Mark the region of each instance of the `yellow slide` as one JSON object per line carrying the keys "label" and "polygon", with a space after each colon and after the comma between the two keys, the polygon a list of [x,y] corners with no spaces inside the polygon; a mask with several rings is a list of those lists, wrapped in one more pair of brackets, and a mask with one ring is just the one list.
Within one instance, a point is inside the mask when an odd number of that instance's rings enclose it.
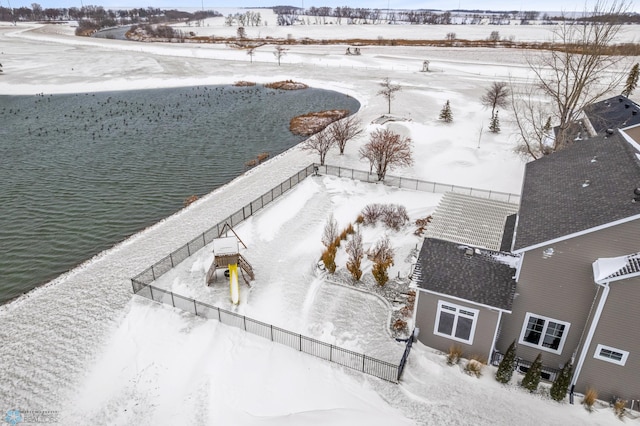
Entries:
{"label": "yellow slide", "polygon": [[230,291],[231,299],[233,304],[239,304],[239,294],[238,273],[237,264],[228,264],[229,271],[230,287]]}

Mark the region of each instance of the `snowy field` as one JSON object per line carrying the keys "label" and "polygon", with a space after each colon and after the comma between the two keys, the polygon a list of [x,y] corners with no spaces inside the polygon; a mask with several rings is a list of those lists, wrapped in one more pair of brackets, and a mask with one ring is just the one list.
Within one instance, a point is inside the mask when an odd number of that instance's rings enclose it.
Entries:
{"label": "snowy field", "polygon": [[[296,147],[248,172],[185,209],[134,236],[0,310],[0,414],[9,409],[58,411],[60,421],[69,424],[163,425],[168,424],[216,424],[231,425],[292,424],[567,425],[619,425],[611,410],[602,408],[590,415],[579,405],[562,404],[495,382],[491,366],[479,380],[463,374],[458,367],[447,367],[443,356],[420,344],[415,344],[401,383],[395,385],[339,367],[245,333],[131,295],[130,278],[318,158]],[[392,103],[392,113],[410,120],[384,125],[413,139],[415,164],[391,174],[505,192],[520,193],[524,161],[513,153],[513,129],[506,111],[501,116],[503,132],[496,135],[487,133],[489,114],[478,100],[492,81],[529,78],[523,52],[497,49],[447,49],[370,46],[358,57],[344,57],[345,46],[291,46],[279,68],[268,45],[261,48],[252,65],[245,52],[219,45],[153,44],[72,37],[72,27],[0,26],[0,94],[66,93],[231,83],[240,79],[263,83],[288,78],[355,96],[363,105],[358,114],[369,132],[379,127],[371,122],[386,111],[386,101],[376,94],[381,80],[388,77],[403,87]],[[355,213],[366,203],[387,200],[405,204],[413,219],[435,208],[437,196],[326,177],[310,179],[238,228],[258,276],[251,290],[243,289],[241,312],[365,352],[385,341],[384,308],[374,299],[314,281],[313,259],[320,253],[319,236],[330,210],[342,224],[354,220]],[[368,165],[359,160],[358,149],[367,139],[365,135],[349,144],[343,157],[332,151],[326,161],[330,164],[367,170]],[[163,284],[197,297],[207,289],[187,286],[179,269]],[[450,100],[455,121],[447,126],[436,119],[444,101]],[[200,280],[210,258],[195,256],[191,270]],[[395,356],[394,342],[379,348],[379,356]],[[340,26],[344,38],[354,37],[357,26]],[[419,72],[424,59],[431,60],[432,73]],[[400,258],[395,266],[402,274],[407,265]],[[328,312],[337,299],[347,303]],[[287,28],[296,38],[301,28]],[[523,30],[521,37],[540,38]],[[403,248],[416,243],[406,239]],[[214,32],[228,29],[206,27]]]}

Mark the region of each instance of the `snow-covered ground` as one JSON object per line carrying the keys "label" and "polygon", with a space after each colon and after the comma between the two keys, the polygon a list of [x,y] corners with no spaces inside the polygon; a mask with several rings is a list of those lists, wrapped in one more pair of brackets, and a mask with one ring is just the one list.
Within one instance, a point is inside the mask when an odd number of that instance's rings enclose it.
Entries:
{"label": "snow-covered ground", "polygon": [[[401,384],[395,385],[339,367],[245,333],[131,295],[130,278],[318,158],[295,147],[261,165],[195,203],[0,310],[0,410],[58,410],[61,421],[71,424],[435,424],[509,425],[514,424],[619,424],[609,408],[590,414],[579,405],[561,404],[496,383],[488,366],[481,380],[466,375],[457,367],[447,367],[443,356],[419,344],[414,346]],[[512,128],[506,113],[501,115],[503,131],[497,135],[487,133],[489,112],[481,107],[479,98],[492,81],[527,78],[523,52],[497,49],[448,49],[369,46],[360,57],[345,57],[346,46],[291,46],[279,68],[269,46],[262,47],[251,63],[245,52],[219,45],[151,44],[110,40],[74,38],[69,27],[0,26],[0,57],[4,72],[0,77],[0,94],[58,93],[231,83],[240,79],[261,82],[291,79],[357,96],[363,107],[358,114],[369,131],[378,127],[370,123],[386,111],[386,100],[376,95],[381,80],[388,76],[403,88],[392,102],[392,112],[411,121],[389,123],[385,126],[413,138],[415,165],[391,174],[513,193],[520,191],[524,161],[513,154]],[[258,276],[239,309],[244,313],[359,350],[383,356],[395,356],[395,343],[376,348],[385,339],[384,308],[375,298],[324,283],[314,283],[313,260],[320,252],[319,234],[331,210],[342,225],[354,219],[354,214],[367,202],[391,201],[406,205],[413,219],[435,207],[438,196],[327,177],[310,179],[237,228],[248,245],[247,256],[255,265]],[[369,167],[359,160],[358,149],[366,140],[364,136],[348,145],[344,156],[331,151],[327,163],[361,169]],[[199,298],[206,288],[189,286],[177,270],[166,285]],[[436,120],[444,101],[451,100],[454,122],[447,125]],[[209,259],[206,252],[196,255],[195,277],[200,280]],[[339,26],[344,38],[354,36],[357,26]],[[425,59],[431,60],[432,73],[419,72]],[[334,310],[332,304],[339,298],[347,303]],[[298,27],[286,29],[297,37]],[[395,268],[407,267],[400,258]]]}

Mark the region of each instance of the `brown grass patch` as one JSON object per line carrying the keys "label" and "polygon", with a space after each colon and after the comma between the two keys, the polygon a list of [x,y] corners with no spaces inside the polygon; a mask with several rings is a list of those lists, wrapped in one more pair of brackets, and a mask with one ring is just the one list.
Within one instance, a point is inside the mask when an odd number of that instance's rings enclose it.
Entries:
{"label": "brown grass patch", "polygon": [[274,82],[263,85],[268,88],[274,89],[285,90],[299,90],[308,88],[308,85],[304,84],[305,83],[296,82],[292,80],[283,80],[285,81]]}
{"label": "brown grass patch", "polygon": [[294,117],[290,122],[290,131],[297,135],[310,136],[321,131],[332,123],[345,117],[350,114],[348,110],[325,110],[327,111],[313,112]]}
{"label": "brown grass patch", "polygon": [[242,87],[251,86],[255,86],[256,84],[255,82],[245,81],[237,81],[232,85]]}

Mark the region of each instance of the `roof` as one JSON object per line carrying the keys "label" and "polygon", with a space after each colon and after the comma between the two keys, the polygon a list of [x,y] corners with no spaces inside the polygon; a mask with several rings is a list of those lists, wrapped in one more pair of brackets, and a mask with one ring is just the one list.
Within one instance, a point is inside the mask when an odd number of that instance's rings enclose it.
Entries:
{"label": "roof", "polygon": [[606,134],[607,130],[612,130],[640,124],[640,106],[624,96],[620,95],[586,106],[583,110],[596,133],[600,135]]}
{"label": "roof", "polygon": [[[516,270],[507,264],[504,260],[516,261],[517,258],[507,254],[472,248],[468,246],[442,240],[426,238],[420,252],[416,269],[416,281],[419,287],[425,290],[447,295],[507,311],[511,311],[516,286],[515,277]],[[474,255],[466,255],[467,249],[471,251]]]}
{"label": "roof", "polygon": [[640,252],[628,255],[612,258],[601,258],[592,263],[594,274],[594,281],[599,284],[640,276]]}
{"label": "roof", "polygon": [[501,247],[507,217],[518,212],[518,205],[502,201],[481,198],[459,193],[447,192],[443,196],[438,206],[432,216],[432,220],[426,230],[426,237],[461,243],[498,251]]}
{"label": "roof", "polygon": [[589,232],[594,228],[608,226],[616,222],[640,218],[640,203],[633,202],[635,188],[640,187],[640,161],[634,148],[617,131],[612,135],[579,141],[562,150],[526,164],[520,208],[518,215],[513,251],[520,252],[554,241],[567,239],[575,234]]}

